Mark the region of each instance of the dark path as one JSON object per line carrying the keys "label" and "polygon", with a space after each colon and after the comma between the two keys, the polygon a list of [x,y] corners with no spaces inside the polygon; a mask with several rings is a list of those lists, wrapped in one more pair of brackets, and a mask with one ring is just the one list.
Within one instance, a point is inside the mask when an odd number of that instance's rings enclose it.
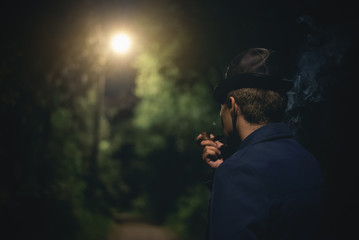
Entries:
{"label": "dark path", "polygon": [[118,215],[115,219],[115,221],[111,231],[109,235],[108,240],[179,240],[171,231],[167,229],[162,226],[158,226],[147,222],[143,220],[129,216],[122,215]]}

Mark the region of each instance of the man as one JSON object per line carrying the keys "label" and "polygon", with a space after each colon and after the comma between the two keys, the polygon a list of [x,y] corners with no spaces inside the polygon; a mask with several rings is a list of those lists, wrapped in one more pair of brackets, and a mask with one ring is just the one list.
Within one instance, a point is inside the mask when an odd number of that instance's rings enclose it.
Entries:
{"label": "man", "polygon": [[215,99],[222,104],[220,115],[222,120],[224,133],[232,142],[240,142],[235,152],[226,159],[222,158],[221,148],[223,144],[218,141],[206,140],[201,134],[196,138],[204,148],[202,157],[211,167],[216,169],[214,175],[210,205],[209,228],[209,236],[210,240],[289,239],[300,239],[307,240],[317,238],[314,234],[318,228],[323,205],[324,193],[323,181],[321,169],[316,159],[295,141],[289,128],[282,121],[287,102],[286,93],[291,87],[291,83],[282,79],[280,72],[280,66],[273,51],[261,48],[247,50],[240,54],[231,62],[224,80],[215,88],[214,95]]}

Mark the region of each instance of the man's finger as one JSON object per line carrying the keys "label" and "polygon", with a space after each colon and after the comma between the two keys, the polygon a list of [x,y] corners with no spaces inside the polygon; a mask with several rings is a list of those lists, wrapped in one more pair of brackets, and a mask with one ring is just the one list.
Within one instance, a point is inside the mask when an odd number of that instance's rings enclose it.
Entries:
{"label": "man's finger", "polygon": [[221,151],[216,147],[210,146],[205,146],[204,150],[203,151],[203,152],[207,152],[214,153],[217,155],[221,155]]}
{"label": "man's finger", "polygon": [[219,141],[215,141],[216,146],[219,148],[223,146],[224,144],[223,143]]}
{"label": "man's finger", "polygon": [[223,159],[219,159],[216,161],[211,161],[207,162],[208,165],[213,168],[218,168],[220,164],[224,163],[223,162]]}
{"label": "man's finger", "polygon": [[218,157],[214,151],[205,151],[207,152],[203,152],[202,157],[204,160],[208,159],[212,160],[216,160]]}
{"label": "man's finger", "polygon": [[217,147],[216,143],[211,140],[205,140],[201,141],[200,145],[203,146],[210,146]]}

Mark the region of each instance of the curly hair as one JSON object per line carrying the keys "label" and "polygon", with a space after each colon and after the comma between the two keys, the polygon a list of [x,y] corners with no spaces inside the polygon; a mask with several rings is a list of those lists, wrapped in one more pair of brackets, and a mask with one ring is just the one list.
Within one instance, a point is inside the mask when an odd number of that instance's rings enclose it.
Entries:
{"label": "curly hair", "polygon": [[228,98],[232,96],[235,100],[236,104],[240,107],[241,112],[245,120],[251,124],[267,124],[275,122],[279,122],[283,119],[287,103],[287,96],[271,90],[260,89],[254,88],[241,88],[243,89],[232,90],[227,96]]}

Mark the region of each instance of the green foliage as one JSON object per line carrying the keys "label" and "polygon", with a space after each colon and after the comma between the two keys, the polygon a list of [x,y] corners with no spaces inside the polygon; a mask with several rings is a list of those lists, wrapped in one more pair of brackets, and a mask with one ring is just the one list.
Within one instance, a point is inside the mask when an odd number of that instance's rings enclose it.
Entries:
{"label": "green foliage", "polygon": [[[0,66],[1,102],[1,144],[0,151],[2,164],[1,175],[0,205],[1,221],[6,220],[5,229],[13,235],[11,239],[25,239],[25,234],[37,239],[105,239],[110,225],[110,213],[115,204],[114,199],[120,198],[122,180],[118,173],[121,168],[120,163],[111,157],[115,149],[109,140],[109,122],[100,112],[100,129],[99,156],[97,168],[97,176],[92,176],[90,159],[94,144],[94,118],[96,110],[98,87],[97,82],[102,76],[104,66],[98,61],[103,54],[99,50],[103,47],[102,36],[91,26],[98,18],[84,14],[83,10],[76,9],[67,13],[69,17],[58,19],[53,15],[45,21],[39,20],[33,23],[30,34],[25,38],[18,36],[14,39],[9,39],[15,47],[9,50],[1,47],[0,51],[15,51],[16,59],[3,59]],[[95,178],[99,181],[97,185],[91,185]],[[95,197],[91,196],[90,192],[96,192]],[[72,18],[80,14],[81,18]]]}
{"label": "green foliage", "polygon": [[[178,41],[181,41],[174,37],[173,41],[173,45],[164,51],[155,47],[153,52],[149,51],[144,53],[139,56],[136,64],[138,71],[138,75],[136,79],[136,94],[141,101],[137,104],[134,121],[134,126],[145,133],[148,142],[144,143],[139,143],[138,152],[142,152],[144,155],[155,149],[164,149],[166,146],[166,138],[173,136],[178,144],[178,148],[184,150],[186,146],[183,144],[188,143],[188,138],[200,129],[209,128],[213,121],[218,120],[218,113],[215,112],[211,101],[211,92],[201,76],[188,69],[181,69],[173,60],[180,54],[183,46]],[[192,78],[192,81],[187,80]]]}
{"label": "green foliage", "polygon": [[177,211],[168,217],[166,224],[178,234],[183,239],[200,239],[204,238],[206,226],[205,226],[208,216],[208,207],[209,191],[203,187],[203,185],[190,186],[188,191],[178,199],[177,206]]}
{"label": "green foliage", "polygon": [[[186,0],[182,4],[171,1],[162,0],[157,1],[141,1],[138,12],[133,11],[133,30],[140,33],[143,46],[136,56],[134,66],[137,71],[135,93],[136,108],[129,107],[127,115],[116,115],[116,104],[106,102],[105,112],[97,111],[99,79],[104,79],[106,62],[110,68],[108,72],[116,71],[116,64],[109,64],[112,56],[107,52],[108,24],[94,2],[81,1],[67,10],[59,8],[57,15],[50,11],[30,23],[31,29],[20,26],[13,29],[25,29],[23,33],[13,36],[0,49],[4,56],[11,56],[1,60],[0,71],[1,133],[3,137],[0,151],[3,167],[0,174],[5,187],[0,189],[0,205],[3,219],[7,219],[9,226],[22,226],[24,231],[17,231],[20,240],[23,234],[30,232],[35,239],[104,239],[110,225],[109,218],[112,211],[130,211],[146,216],[159,223],[166,222],[184,236],[199,236],[206,198],[205,188],[201,186],[202,177],[208,173],[193,140],[199,132],[213,129],[213,122],[218,123],[218,113],[211,96],[211,91],[221,72],[208,55],[214,56],[218,50],[203,40],[201,27],[188,23],[187,9],[193,16],[201,13],[201,7]],[[94,155],[95,114],[100,114],[98,153],[95,163],[91,161]],[[205,46],[212,51],[198,50]],[[188,220],[194,225],[186,226]]]}
{"label": "green foliage", "polygon": [[[155,22],[156,20],[145,19],[149,23],[146,32],[150,38],[156,35],[163,36],[152,42],[148,42],[145,48],[136,59],[135,66],[137,72],[135,93],[139,100],[134,112],[133,121],[133,130],[135,137],[133,143],[135,156],[133,161],[138,163],[131,166],[138,173],[136,179],[140,182],[138,194],[134,199],[132,207],[137,212],[142,212],[148,217],[161,223],[165,223],[186,239],[198,239],[204,236],[208,201],[208,191],[202,184],[203,179],[209,170],[200,159],[200,151],[195,143],[195,138],[201,131],[211,131],[218,128],[219,117],[217,104],[212,99],[213,82],[220,78],[219,71],[214,71],[213,62],[207,61],[196,51],[197,55],[190,53],[196,48],[193,39],[196,35],[190,34],[190,30],[177,20],[183,17],[184,12],[173,3],[166,3],[172,6],[174,16],[166,21]],[[172,29],[172,25],[176,25],[176,30]]]}

